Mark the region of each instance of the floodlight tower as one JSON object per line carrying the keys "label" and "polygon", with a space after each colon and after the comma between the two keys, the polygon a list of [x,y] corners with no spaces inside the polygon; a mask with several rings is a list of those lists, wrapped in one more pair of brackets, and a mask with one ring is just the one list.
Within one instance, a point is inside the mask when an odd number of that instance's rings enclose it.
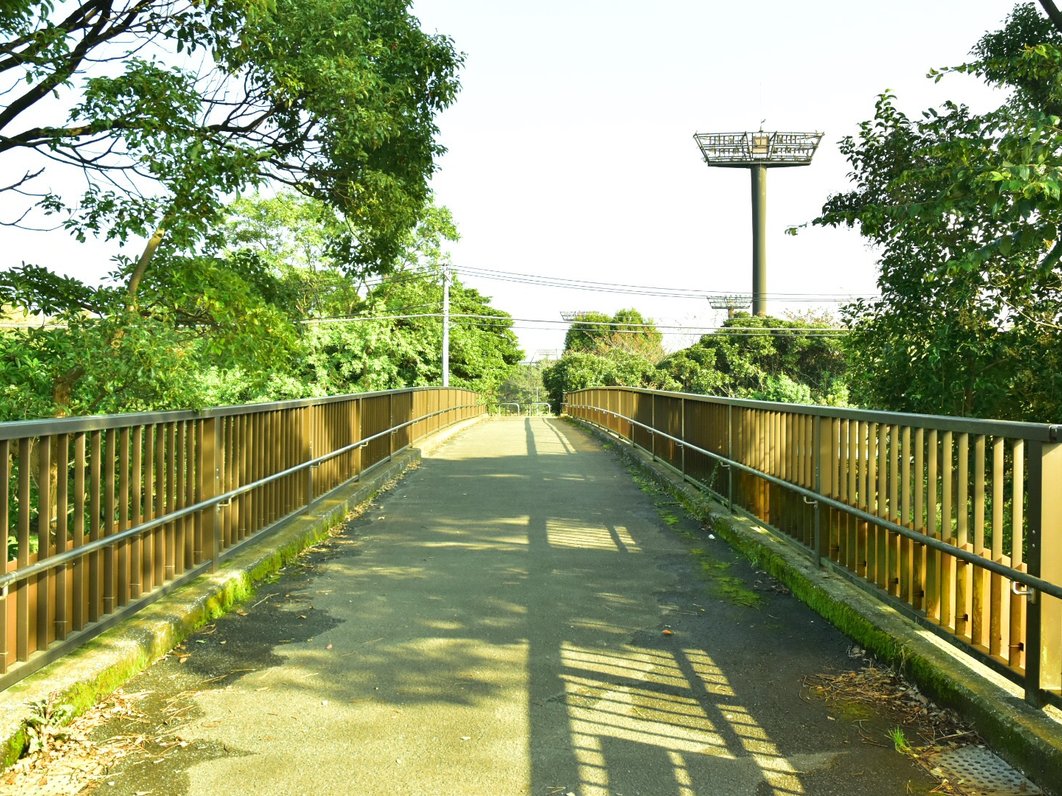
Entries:
{"label": "floodlight tower", "polygon": [[712,309],[726,309],[728,320],[732,320],[737,309],[747,309],[751,304],[751,297],[747,294],[731,294],[733,295],[710,296],[708,300]]}
{"label": "floodlight tower", "polygon": [[804,166],[809,165],[823,134],[816,132],[765,132],[761,129],[757,132],[717,133],[696,133],[694,137],[708,167],[747,168],[751,173],[753,252],[753,274],[752,299],[753,315],[766,316],[766,172],[768,168]]}

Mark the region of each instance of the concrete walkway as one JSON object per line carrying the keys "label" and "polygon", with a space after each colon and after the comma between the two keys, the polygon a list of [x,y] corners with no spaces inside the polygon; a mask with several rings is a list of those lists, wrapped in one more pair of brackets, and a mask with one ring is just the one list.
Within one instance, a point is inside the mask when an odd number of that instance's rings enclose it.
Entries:
{"label": "concrete walkway", "polygon": [[615,457],[585,433],[559,420],[518,418],[482,422],[443,447],[303,567],[263,590],[243,615],[233,613],[170,657],[126,686],[162,707],[182,692],[187,703],[174,730],[186,745],[163,766],[134,766],[109,778],[105,793],[408,794],[603,794],[659,796],[702,794],[925,794],[933,785],[891,743],[867,715],[862,728],[807,692],[805,676],[851,668],[849,642],[791,597],[773,589],[695,523],[640,489]]}

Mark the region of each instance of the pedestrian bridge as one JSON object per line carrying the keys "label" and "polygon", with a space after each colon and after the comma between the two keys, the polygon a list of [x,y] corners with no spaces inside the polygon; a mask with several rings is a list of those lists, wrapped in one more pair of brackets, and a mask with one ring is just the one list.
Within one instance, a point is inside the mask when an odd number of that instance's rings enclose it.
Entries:
{"label": "pedestrian bridge", "polygon": [[[240,752],[186,769],[190,792],[212,792],[235,776],[262,792],[289,792],[294,781],[323,793],[897,793],[921,775],[890,747],[869,745],[823,701],[807,698],[807,677],[849,666],[850,641],[737,557],[712,530],[685,516],[672,496],[639,485],[589,431],[557,418],[500,418],[475,424],[440,448],[375,508],[347,528],[300,593],[320,625],[277,642],[273,665],[251,666],[198,700],[203,719],[188,731],[198,740]],[[1036,704],[1057,700],[1059,613],[1046,552],[1059,549],[1040,529],[1054,506],[1058,467],[1052,427],[854,412],[614,389],[570,394],[567,412],[645,450],[659,465],[756,518],[824,568],[864,581],[863,589],[1019,684]],[[425,389],[222,410],[6,424],[0,446],[3,517],[13,537],[0,605],[0,659],[7,686],[178,583],[219,565],[232,552],[444,427],[478,418],[483,407],[466,391]],[[268,621],[305,622],[309,611],[297,601]]]}

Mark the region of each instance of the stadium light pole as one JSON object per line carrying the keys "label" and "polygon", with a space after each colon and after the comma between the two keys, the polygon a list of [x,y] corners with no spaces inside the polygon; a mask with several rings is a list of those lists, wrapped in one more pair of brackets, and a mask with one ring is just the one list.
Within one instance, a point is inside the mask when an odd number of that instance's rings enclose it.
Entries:
{"label": "stadium light pole", "polygon": [[695,133],[694,138],[700,149],[705,162],[709,167],[747,168],[751,173],[753,251],[752,308],[755,316],[766,316],[766,173],[768,168],[808,166],[824,133],[817,132],[765,132],[761,129],[755,132],[717,133]]}
{"label": "stadium light pole", "polygon": [[712,296],[708,298],[710,306],[714,309],[723,309],[727,310],[727,316],[728,320],[733,319],[736,310],[749,308],[752,302],[751,297],[746,294],[734,294],[732,295]]}

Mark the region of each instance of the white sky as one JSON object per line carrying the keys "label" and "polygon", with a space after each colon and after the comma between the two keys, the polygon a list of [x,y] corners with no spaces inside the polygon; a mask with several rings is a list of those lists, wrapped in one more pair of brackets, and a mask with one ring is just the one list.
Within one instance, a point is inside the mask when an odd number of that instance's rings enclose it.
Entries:
{"label": "white sky", "polygon": [[[845,189],[847,168],[836,142],[872,115],[877,93],[890,88],[910,115],[950,97],[981,107],[995,100],[974,80],[951,75],[936,86],[924,77],[929,68],[961,63],[983,32],[998,28],[1013,4],[1000,0],[898,0],[874,4],[837,0],[730,2],[682,0],[414,0],[413,11],[427,31],[449,34],[467,57],[457,103],[440,117],[441,141],[449,149],[433,182],[438,202],[452,209],[463,239],[451,249],[454,265],[607,282],[746,293],[751,289],[751,214],[747,171],[706,168],[692,139],[693,132],[753,130],[766,118],[765,129],[826,132],[812,166],[768,173],[768,293],[866,294],[874,292],[875,260],[854,231],[809,229],[794,237],[783,234],[786,227],[810,221],[830,193]],[[561,309],[607,311],[633,306],[662,324],[714,326],[723,316],[702,301],[570,291],[468,277],[464,281],[494,298],[495,305],[519,318],[558,320]],[[107,272],[116,247],[76,244],[61,232],[32,234],[0,227],[1,268],[26,260],[93,281]],[[564,326],[536,330],[517,327],[529,358],[562,348]],[[668,335],[665,343],[672,349],[691,343],[697,335]],[[771,300],[771,314],[810,306]],[[140,254],[138,242],[126,254]]]}
{"label": "white sky", "polygon": [[[438,201],[452,209],[463,239],[452,249],[454,265],[602,281],[747,293],[751,291],[751,215],[748,171],[706,168],[692,139],[693,132],[751,130],[766,118],[765,129],[826,132],[811,167],[768,172],[768,291],[774,293],[874,293],[875,260],[855,231],[810,229],[793,238],[783,230],[814,218],[828,194],[845,189],[847,169],[836,142],[872,116],[877,94],[891,88],[909,115],[949,97],[982,106],[992,97],[974,80],[952,75],[936,86],[925,78],[928,68],[959,64],[984,32],[998,28],[1013,4],[996,0],[893,0],[887,3],[684,0],[415,0],[413,10],[427,31],[448,33],[467,57],[458,102],[440,118],[441,141],[449,150],[434,181]],[[714,325],[723,315],[704,302],[569,291],[466,278],[516,317],[559,319],[558,310],[609,310],[633,306],[664,324]],[[518,329],[527,355],[562,347],[564,328],[546,332]],[[809,305],[769,302],[772,315]],[[690,337],[668,337],[669,348],[691,343]]]}

